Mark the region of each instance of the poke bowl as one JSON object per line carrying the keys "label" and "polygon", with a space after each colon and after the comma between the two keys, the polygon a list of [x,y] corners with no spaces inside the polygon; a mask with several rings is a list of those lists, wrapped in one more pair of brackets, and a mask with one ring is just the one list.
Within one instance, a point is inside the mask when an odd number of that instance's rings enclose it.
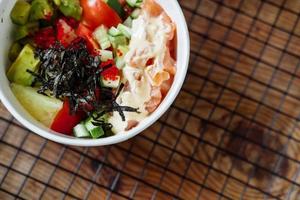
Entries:
{"label": "poke bowl", "polygon": [[125,141],[137,135],[157,121],[171,105],[177,96],[184,82],[188,67],[190,47],[189,35],[185,19],[179,4],[176,0],[64,0],[27,0],[8,1],[0,0],[0,38],[1,42],[0,51],[0,97],[3,104],[18,121],[33,132],[45,138],[62,144],[78,146],[98,146],[109,145]]}

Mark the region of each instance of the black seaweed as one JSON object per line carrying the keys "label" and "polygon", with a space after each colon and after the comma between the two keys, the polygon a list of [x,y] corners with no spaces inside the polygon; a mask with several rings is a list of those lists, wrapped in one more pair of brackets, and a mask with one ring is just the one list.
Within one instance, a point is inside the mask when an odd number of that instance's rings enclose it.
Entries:
{"label": "black seaweed", "polygon": [[[41,63],[38,72],[27,71],[35,76],[35,84],[40,84],[39,93],[45,95],[50,94],[50,95],[63,100],[67,98],[70,103],[71,113],[73,114],[78,111],[83,111],[94,118],[95,124],[100,125],[108,130],[111,129],[111,124],[106,123],[102,120],[102,116],[107,113],[114,111],[118,111],[123,121],[127,120],[125,118],[124,112],[138,112],[138,109],[125,106],[120,106],[116,101],[117,98],[124,86],[122,83],[117,92],[109,88],[101,87],[100,82],[101,73],[106,69],[113,65],[109,64],[106,66],[99,67],[101,63],[99,56],[95,56],[89,53],[84,39],[78,39],[66,48],[59,43],[48,49],[37,49],[35,55],[40,59]],[[95,111],[99,113],[95,115]]]}

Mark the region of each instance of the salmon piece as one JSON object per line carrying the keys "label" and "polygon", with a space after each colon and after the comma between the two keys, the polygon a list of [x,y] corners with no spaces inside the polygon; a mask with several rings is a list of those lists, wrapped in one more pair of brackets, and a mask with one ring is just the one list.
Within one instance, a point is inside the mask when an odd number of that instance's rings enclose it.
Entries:
{"label": "salmon piece", "polygon": [[170,89],[172,85],[174,80],[174,76],[171,76],[169,80],[163,82],[161,86],[160,86],[162,97],[163,95],[163,99],[168,93],[168,92]]}
{"label": "salmon piece", "polygon": [[149,65],[145,70],[145,71],[149,78],[152,86],[160,86],[162,83],[170,78],[170,75],[167,71],[163,70],[159,70],[158,72],[157,68],[160,66],[153,65]]}
{"label": "salmon piece", "polygon": [[130,66],[138,68],[138,67],[143,66],[145,65],[148,59],[149,58],[144,55],[147,55],[149,53],[149,49],[136,49],[130,58],[130,62],[129,60]]}
{"label": "salmon piece", "polygon": [[176,32],[176,26],[171,19],[167,14],[168,13],[163,12],[162,14],[161,12],[162,19],[165,23],[171,26],[171,30],[169,31],[168,38],[166,38],[170,41],[174,39]]}
{"label": "salmon piece", "polygon": [[143,8],[142,9],[146,10],[149,15],[153,17],[156,17],[160,15],[163,11],[163,10],[159,4],[158,4],[153,0],[145,0],[143,4]]}
{"label": "salmon piece", "polygon": [[127,124],[127,126],[125,130],[126,131],[132,130],[131,129],[136,127],[139,123],[138,121],[134,120],[129,120]]}
{"label": "salmon piece", "polygon": [[165,72],[166,70],[169,74],[174,75],[175,75],[176,71],[176,66],[175,68],[176,62],[172,57],[170,53],[169,47],[168,49],[167,47],[165,54],[164,60],[163,63]]}
{"label": "salmon piece", "polygon": [[162,95],[160,87],[152,87],[151,92],[151,99],[147,102],[146,102],[145,106],[146,110],[150,113],[154,112],[161,102],[162,100]]}
{"label": "salmon piece", "polygon": [[177,45],[177,37],[176,28],[175,31],[174,36],[172,40],[168,41],[167,46],[168,47],[169,47],[170,54],[173,59],[176,60],[177,58],[177,47],[176,49]]}

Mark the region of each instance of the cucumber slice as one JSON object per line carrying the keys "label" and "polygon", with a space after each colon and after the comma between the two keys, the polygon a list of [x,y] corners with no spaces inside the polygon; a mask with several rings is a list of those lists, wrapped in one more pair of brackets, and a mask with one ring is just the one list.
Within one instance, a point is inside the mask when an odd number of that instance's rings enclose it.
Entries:
{"label": "cucumber slice", "polygon": [[76,125],[73,129],[74,136],[80,138],[86,138],[91,136],[87,129],[83,123],[79,123],[81,124]]}
{"label": "cucumber slice", "polygon": [[123,66],[124,67],[126,63],[123,57],[118,58],[118,57],[115,59],[116,67],[121,70],[122,68],[123,70]]}
{"label": "cucumber slice", "polygon": [[99,138],[105,134],[103,129],[101,128],[103,127],[97,126],[96,126],[92,123],[95,121],[91,118],[90,118],[85,122],[85,126],[86,128],[89,132],[92,137],[92,138],[96,139]]}
{"label": "cucumber slice", "polygon": [[24,25],[28,22],[29,14],[30,16],[31,5],[26,1],[22,0],[18,0],[14,6],[10,14],[11,19],[13,23],[20,25]]}
{"label": "cucumber slice", "polygon": [[141,7],[141,6],[143,2],[143,0],[126,0],[127,4],[131,7]]}
{"label": "cucumber slice", "polygon": [[131,29],[126,26],[122,24],[119,24],[117,28],[117,29],[121,31],[124,36],[130,39],[131,37]]}
{"label": "cucumber slice", "polygon": [[140,8],[136,8],[131,14],[130,16],[134,19],[138,18],[138,17],[141,13],[141,9]]}
{"label": "cucumber slice", "polygon": [[127,45],[127,40],[125,36],[123,35],[119,35],[121,36],[112,37],[114,36],[109,36],[109,39],[114,49],[115,48],[116,48],[121,45]]}
{"label": "cucumber slice", "polygon": [[115,27],[111,27],[108,32],[109,35],[114,37],[119,36],[123,35],[122,34],[122,32],[116,28]]}
{"label": "cucumber slice", "polygon": [[144,0],[138,0],[136,4],[135,3],[135,7],[141,8],[143,1]]}
{"label": "cucumber slice", "polygon": [[107,61],[113,59],[113,52],[108,50],[100,50],[100,58],[102,62],[106,62]]}
{"label": "cucumber slice", "polygon": [[117,75],[116,80],[107,80],[105,79],[101,76],[100,80],[101,84],[103,87],[112,88],[118,88],[120,84],[121,80],[120,76],[118,76]]}
{"label": "cucumber slice", "polygon": [[93,36],[97,41],[99,44],[101,48],[102,49],[106,49],[110,47],[111,47],[111,43],[110,43],[108,35],[108,31],[106,27],[105,26],[101,26],[95,30],[93,34]]}
{"label": "cucumber slice", "polygon": [[34,72],[37,70],[39,64],[39,60],[35,58],[34,51],[33,47],[31,45],[27,44],[22,50],[19,55],[15,61],[11,66],[8,71],[7,74],[8,79],[12,82],[14,82],[22,85],[29,86],[31,85],[34,79],[34,78],[31,74],[26,71],[30,70]]}
{"label": "cucumber slice", "polygon": [[43,124],[48,127],[50,127],[58,112],[62,109],[63,103],[63,102],[55,98],[54,98],[39,94],[37,92],[38,89],[24,86],[13,83],[12,82],[11,87],[12,91],[23,107],[37,120]]}
{"label": "cucumber slice", "polygon": [[137,2],[137,0],[126,0],[127,4],[132,7],[135,7],[135,5]]}
{"label": "cucumber slice", "polygon": [[107,39],[107,40],[101,42],[100,45],[101,49],[103,49],[104,50],[109,48],[110,46],[111,48],[111,44],[108,38]]}
{"label": "cucumber slice", "polygon": [[121,46],[123,45],[119,46],[118,47],[116,51],[116,57],[115,62],[116,60],[116,66],[120,69],[121,69],[125,66],[125,62],[124,58],[128,51],[129,51],[129,47],[127,46]]}
{"label": "cucumber slice", "polygon": [[132,27],[132,21],[133,21],[130,15],[123,23],[124,25],[130,28]]}

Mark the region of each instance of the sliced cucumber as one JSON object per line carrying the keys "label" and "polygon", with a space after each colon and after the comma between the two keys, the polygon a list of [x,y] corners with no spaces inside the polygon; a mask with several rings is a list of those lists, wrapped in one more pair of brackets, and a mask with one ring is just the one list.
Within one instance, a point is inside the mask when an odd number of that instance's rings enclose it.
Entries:
{"label": "sliced cucumber", "polygon": [[100,78],[101,84],[103,87],[112,88],[118,88],[120,84],[121,80],[120,76],[117,76],[115,80],[109,80],[105,79],[102,77]]}
{"label": "sliced cucumber", "polygon": [[34,72],[38,69],[39,61],[39,59],[35,58],[34,51],[33,47],[31,45],[27,44],[22,50],[15,61],[14,62],[9,69],[7,73],[7,76],[10,81],[13,82],[17,83],[22,85],[29,86],[31,85],[34,79],[33,75],[27,72],[27,70],[30,70]]}
{"label": "sliced cucumber", "polygon": [[131,37],[131,29],[126,26],[122,24],[119,24],[117,28],[117,29],[121,31],[122,34],[126,37],[130,39]]}
{"label": "sliced cucumber", "polygon": [[135,7],[141,8],[143,1],[144,0],[138,0],[136,4],[135,3]]}
{"label": "sliced cucumber", "polygon": [[129,47],[127,46],[121,46],[123,45],[119,46],[118,47],[116,51],[116,60],[115,58],[116,66],[120,69],[121,69],[125,66],[125,62],[124,58],[128,51],[129,51]]}
{"label": "sliced cucumber", "polygon": [[113,52],[108,50],[100,50],[100,58],[102,62],[106,62],[106,61],[114,59],[113,58]]}
{"label": "sliced cucumber", "polygon": [[123,35],[122,34],[122,32],[116,28],[115,27],[111,27],[108,32],[109,35],[114,37],[119,36]]}
{"label": "sliced cucumber", "polygon": [[127,4],[131,7],[141,7],[141,6],[143,2],[143,0],[126,0]]}
{"label": "sliced cucumber", "polygon": [[12,82],[11,87],[11,88],[14,94],[24,108],[37,120],[43,124],[48,127],[50,127],[58,112],[62,109],[63,103],[63,102],[55,98],[50,97],[40,94],[37,93],[37,89],[20,85],[13,83]]}
{"label": "sliced cucumber", "polygon": [[131,16],[129,16],[123,23],[124,25],[130,28],[132,27],[132,21],[133,21]]}
{"label": "sliced cucumber", "polygon": [[96,126],[92,123],[95,121],[91,118],[89,118],[85,123],[85,127],[89,132],[92,137],[92,138],[96,139],[99,138],[105,134],[103,129],[101,128],[103,127],[97,126]]}
{"label": "sliced cucumber", "polygon": [[118,69],[123,69],[123,67],[124,67],[126,63],[123,57],[118,58],[118,56],[115,60],[116,66]]}
{"label": "sliced cucumber", "polygon": [[79,123],[81,124],[76,125],[73,129],[74,136],[80,138],[87,138],[91,136],[89,132],[85,126],[84,123]]}
{"label": "sliced cucumber", "polygon": [[94,38],[96,39],[100,46],[103,50],[108,48],[111,47],[111,44],[108,37],[108,31],[106,27],[105,26],[101,26],[95,30],[93,34]]}
{"label": "sliced cucumber", "polygon": [[138,17],[141,13],[141,9],[140,8],[136,8],[131,14],[130,16],[134,19],[138,18]]}
{"label": "sliced cucumber", "polygon": [[109,39],[114,49],[115,48],[116,48],[121,45],[127,45],[127,40],[125,36],[123,35],[119,35],[121,36],[112,37],[114,36],[109,36]]}

